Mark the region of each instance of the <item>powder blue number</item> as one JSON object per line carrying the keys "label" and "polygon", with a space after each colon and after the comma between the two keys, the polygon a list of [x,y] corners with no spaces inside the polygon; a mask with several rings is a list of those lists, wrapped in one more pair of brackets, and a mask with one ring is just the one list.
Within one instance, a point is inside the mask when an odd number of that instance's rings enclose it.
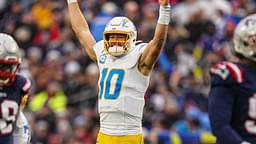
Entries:
{"label": "powder blue number", "polygon": [[[100,86],[99,97],[101,100],[102,98],[107,99],[113,100],[117,99],[120,93],[122,84],[124,78],[124,74],[125,74],[124,70],[120,69],[111,69],[109,73],[108,72],[108,68],[104,68],[102,71],[100,82]],[[116,74],[117,78],[115,85],[114,83],[114,92],[112,93],[110,92],[111,86],[111,81],[113,77],[113,76],[115,76]],[[104,88],[105,86],[105,90]]]}

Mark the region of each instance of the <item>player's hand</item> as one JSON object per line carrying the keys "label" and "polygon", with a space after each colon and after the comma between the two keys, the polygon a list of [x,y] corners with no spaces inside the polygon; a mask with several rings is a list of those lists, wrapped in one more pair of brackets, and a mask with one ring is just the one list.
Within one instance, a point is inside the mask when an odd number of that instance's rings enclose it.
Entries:
{"label": "player's hand", "polygon": [[170,5],[169,4],[169,0],[157,0],[159,1],[159,5],[162,6]]}

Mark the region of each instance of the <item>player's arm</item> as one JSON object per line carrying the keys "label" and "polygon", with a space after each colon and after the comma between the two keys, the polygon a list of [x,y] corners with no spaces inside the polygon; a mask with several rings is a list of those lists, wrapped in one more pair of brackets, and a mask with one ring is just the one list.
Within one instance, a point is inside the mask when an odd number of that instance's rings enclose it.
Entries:
{"label": "player's arm", "polygon": [[218,141],[222,143],[239,144],[241,144],[243,140],[242,139],[230,125],[230,123],[232,116],[232,112],[234,100],[234,96],[231,91],[232,87],[224,86],[225,85],[221,85],[219,86],[212,86],[209,94],[208,103],[208,108],[211,125],[213,132],[213,133],[217,138]]}
{"label": "player's arm", "polygon": [[72,28],[74,31],[81,44],[85,49],[89,57],[94,61],[98,60],[97,59],[96,55],[93,49],[93,45],[94,46],[96,42],[90,31],[88,24],[81,11],[78,4],[77,0],[67,0],[68,4],[69,14]]}
{"label": "player's arm", "polygon": [[[236,94],[234,93],[235,85],[242,83],[244,80],[242,73],[243,73],[241,70],[236,64],[228,62],[221,62],[212,66],[210,70],[211,74],[211,89],[209,93],[208,102],[208,109],[210,120],[211,125],[213,132],[213,134],[217,137],[217,141],[224,144],[228,143],[237,144],[244,144],[247,142],[243,142],[243,140],[236,131],[232,128],[230,124],[232,120],[233,116],[232,113],[233,111]],[[231,72],[233,71],[234,73]]]}
{"label": "player's arm", "polygon": [[25,109],[28,103],[29,96],[27,95],[29,94],[27,94],[23,96],[21,100],[21,105],[22,109]]}
{"label": "player's arm", "polygon": [[170,12],[171,8],[169,2],[169,0],[159,0],[160,7],[159,14],[159,18],[156,27],[153,39],[149,42],[141,56],[139,60],[139,63],[138,68],[141,73],[145,75],[148,75],[152,69],[154,65],[160,54],[161,50],[162,50],[166,40],[167,36],[168,26],[170,19]]}
{"label": "player's arm", "polygon": [[23,92],[22,93],[21,104],[20,104],[22,109],[25,109],[26,105],[27,106],[29,99],[30,92],[31,88],[31,81],[29,79],[25,78],[24,83],[22,86],[22,90]]}

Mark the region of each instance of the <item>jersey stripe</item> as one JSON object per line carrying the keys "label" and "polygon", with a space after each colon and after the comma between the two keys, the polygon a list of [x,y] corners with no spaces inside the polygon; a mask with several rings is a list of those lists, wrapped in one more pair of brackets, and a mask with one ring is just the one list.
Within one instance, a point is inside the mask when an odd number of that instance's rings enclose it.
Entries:
{"label": "jersey stripe", "polygon": [[26,83],[22,88],[24,92],[26,92],[30,89],[31,85],[31,84],[30,80],[26,79]]}
{"label": "jersey stripe", "polygon": [[241,69],[236,65],[232,63],[228,62],[225,62],[225,64],[230,71],[235,80],[239,83],[242,83],[244,81],[243,78],[243,73]]}

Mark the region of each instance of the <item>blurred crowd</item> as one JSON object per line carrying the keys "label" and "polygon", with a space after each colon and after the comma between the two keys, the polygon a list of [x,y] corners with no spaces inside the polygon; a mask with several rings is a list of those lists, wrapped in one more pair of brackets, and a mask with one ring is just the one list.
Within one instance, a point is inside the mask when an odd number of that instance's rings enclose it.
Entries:
{"label": "blurred crowd", "polygon": [[[0,0],[0,32],[11,34],[17,41],[22,51],[23,62],[20,67],[20,73],[31,79],[33,84],[30,101],[25,111],[32,129],[32,144],[89,144],[96,143],[96,136],[99,129],[99,116],[97,112],[97,92],[98,68],[88,57],[75,36],[70,26],[67,9],[66,0]],[[172,142],[195,143],[212,138],[207,111],[207,94],[209,90],[209,74],[208,70],[211,65],[221,60],[237,61],[231,54],[233,32],[236,25],[244,16],[255,12],[256,0],[171,0],[172,5],[171,22],[169,26],[168,37],[164,50],[159,59],[152,74],[151,81],[145,97],[146,103],[144,111],[143,124],[146,144],[165,143],[163,138],[159,137],[157,133],[165,132]],[[90,26],[91,31],[97,41],[101,40],[105,25],[112,17],[121,15],[129,18],[137,25],[138,39],[147,43],[153,36],[158,16],[158,0],[80,0],[80,7]],[[191,139],[185,134],[198,134],[200,140]]]}

